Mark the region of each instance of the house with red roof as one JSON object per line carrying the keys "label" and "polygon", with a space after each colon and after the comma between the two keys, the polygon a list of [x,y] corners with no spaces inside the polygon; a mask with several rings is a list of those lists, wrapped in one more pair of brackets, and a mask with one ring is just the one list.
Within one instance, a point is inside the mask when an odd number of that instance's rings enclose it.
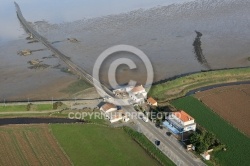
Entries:
{"label": "house with red roof", "polygon": [[106,103],[100,107],[100,110],[104,113],[108,113],[114,111],[118,110],[117,109],[117,106],[111,103]]}
{"label": "house with red roof", "polygon": [[151,97],[150,96],[147,100],[148,105],[155,106],[159,105],[158,104],[156,100]]}
{"label": "house with red roof", "polygon": [[181,110],[179,111],[170,113],[170,114],[167,118],[167,122],[163,123],[167,125],[165,125],[173,131],[174,129],[175,133],[179,132],[180,133],[192,130],[194,131],[196,130],[196,126],[195,119],[185,112],[186,111]]}
{"label": "house with red roof", "polygon": [[140,86],[136,86],[134,87],[129,91],[128,92],[129,96],[133,102],[138,104],[142,104],[144,103],[146,98],[147,98],[147,93],[145,89],[141,84]]}

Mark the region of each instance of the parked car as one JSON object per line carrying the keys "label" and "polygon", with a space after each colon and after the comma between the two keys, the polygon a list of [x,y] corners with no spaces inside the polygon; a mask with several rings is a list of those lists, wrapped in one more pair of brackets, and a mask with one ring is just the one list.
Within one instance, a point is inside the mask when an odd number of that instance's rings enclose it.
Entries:
{"label": "parked car", "polygon": [[143,116],[142,119],[144,122],[148,122],[150,120],[145,116]]}
{"label": "parked car", "polygon": [[170,132],[166,132],[167,135],[170,136],[173,134]]}
{"label": "parked car", "polygon": [[158,140],[156,140],[155,143],[158,147],[160,145],[160,141]]}

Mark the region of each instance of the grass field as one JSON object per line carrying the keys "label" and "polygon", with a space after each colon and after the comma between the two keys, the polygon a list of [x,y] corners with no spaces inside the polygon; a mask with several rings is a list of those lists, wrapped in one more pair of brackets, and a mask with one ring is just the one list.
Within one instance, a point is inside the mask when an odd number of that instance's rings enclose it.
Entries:
{"label": "grass field", "polygon": [[188,91],[202,87],[210,85],[218,84],[222,83],[233,82],[241,81],[250,80],[250,68],[243,68],[239,69],[233,69],[214,71],[204,72],[193,74],[187,76],[181,77],[171,81],[168,81],[165,83],[160,84],[152,86],[152,87],[149,92],[149,96],[151,96],[155,98],[160,102],[169,101],[169,100],[184,96]]}
{"label": "grass field", "polygon": [[78,92],[82,91],[91,87],[93,86],[91,85],[87,82],[85,80],[81,79],[82,80],[79,80],[71,84],[66,88],[61,91],[62,92],[69,94],[74,94]]}
{"label": "grass field", "polygon": [[68,125],[56,124],[52,124],[51,126],[53,133],[57,139],[60,144],[66,152],[70,158],[74,165],[93,165],[97,166],[110,165],[120,165],[118,166],[127,165],[159,165],[159,163],[154,159],[142,148],[133,140],[130,137],[123,129],[116,129],[99,125],[88,124],[84,125],[74,124]]}
{"label": "grass field", "polygon": [[0,161],[0,165],[71,165],[71,163],[67,157],[58,145],[56,141],[49,131],[48,125],[9,125],[7,126],[0,126],[0,154],[1,158]]}
{"label": "grass field", "polygon": [[250,159],[249,155],[250,149],[250,139],[232,126],[226,121],[220,117],[202,103],[193,97],[189,96],[190,97],[186,97],[173,101],[172,103],[176,108],[185,110],[188,113],[195,118],[196,122],[208,130],[214,133],[219,140],[227,146],[227,151],[215,152],[214,156],[217,162],[221,165],[226,165],[226,166],[230,165],[235,166],[235,165],[246,166],[250,165]]}
{"label": "grass field", "polygon": [[[7,104],[6,106],[2,105],[0,107],[0,112],[22,112],[27,111],[27,105],[9,105]],[[52,105],[50,104],[36,104],[36,109],[32,111],[41,111],[52,110]]]}
{"label": "grass field", "polygon": [[11,112],[23,111],[27,111],[27,105],[9,105],[3,106],[4,105],[0,106],[0,112],[6,112],[13,111]]}
{"label": "grass field", "polygon": [[36,110],[37,111],[51,110],[53,109],[52,106],[53,108],[52,104],[38,104]]}
{"label": "grass field", "polygon": [[161,165],[173,166],[175,165],[172,161],[163,154],[159,149],[155,147],[155,145],[150,142],[143,134],[136,131],[128,127],[124,127],[124,131],[126,131],[131,137],[132,138],[137,142],[152,155],[161,163],[163,164]]}

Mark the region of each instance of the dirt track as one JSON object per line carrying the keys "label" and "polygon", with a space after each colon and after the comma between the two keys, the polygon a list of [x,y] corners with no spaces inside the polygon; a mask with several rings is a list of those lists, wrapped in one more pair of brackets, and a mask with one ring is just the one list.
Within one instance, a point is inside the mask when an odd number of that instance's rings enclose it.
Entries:
{"label": "dirt track", "polygon": [[246,85],[240,85],[225,87],[217,88],[210,90],[202,92],[196,94],[195,97],[199,99],[218,114],[234,126],[247,135],[250,136],[249,120],[250,116],[250,84]]}

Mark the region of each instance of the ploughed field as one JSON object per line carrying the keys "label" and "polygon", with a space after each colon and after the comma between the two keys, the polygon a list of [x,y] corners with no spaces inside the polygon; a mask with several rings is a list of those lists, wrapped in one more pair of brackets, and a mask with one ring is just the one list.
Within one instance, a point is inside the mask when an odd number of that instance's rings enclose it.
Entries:
{"label": "ploughed field", "polygon": [[224,119],[230,123],[244,133],[249,136],[250,136],[250,130],[249,126],[250,122],[249,123],[250,115],[250,84],[248,85],[237,85],[233,86],[216,88],[211,90],[206,91],[198,93],[194,96],[200,100]]}
{"label": "ploughed field", "polygon": [[67,157],[58,145],[56,141],[52,135],[49,130],[48,125],[10,125],[6,126],[0,126],[0,154],[1,158],[0,161],[0,165],[71,165],[71,163]]}
{"label": "ploughed field", "polygon": [[235,166],[236,165],[245,166],[249,166],[250,160],[249,156],[250,146],[250,138],[245,135],[237,129],[230,124],[220,116],[201,102],[192,96],[188,96],[186,97],[180,98],[171,102],[177,109],[183,109],[194,118],[196,122],[207,130],[215,134],[219,141],[226,145],[226,151],[221,150],[221,151],[212,152],[211,160],[216,163],[215,165]]}

